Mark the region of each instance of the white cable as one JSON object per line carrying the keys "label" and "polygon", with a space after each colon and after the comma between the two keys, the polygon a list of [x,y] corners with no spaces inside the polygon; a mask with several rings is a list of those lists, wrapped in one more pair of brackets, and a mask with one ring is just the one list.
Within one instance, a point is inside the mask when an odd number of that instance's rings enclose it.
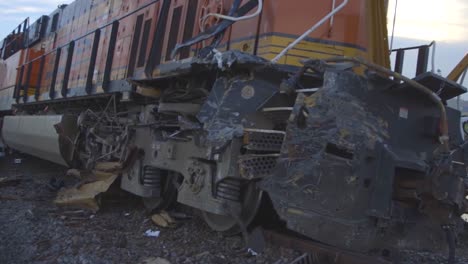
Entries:
{"label": "white cable", "polygon": [[228,16],[216,13],[210,13],[206,15],[202,18],[202,24],[203,26],[207,18],[211,16],[235,22],[249,19],[253,18],[257,16],[262,12],[263,8],[263,0],[258,0],[258,7],[256,12],[250,15],[248,15],[241,17],[236,17]]}
{"label": "white cable", "polygon": [[317,23],[307,31],[304,34],[298,38],[287,47],[273,59],[272,58],[271,62],[276,63],[285,55],[287,54],[287,52],[293,48],[304,39],[308,36],[319,27],[322,25],[329,19],[342,9],[348,4],[349,0],[344,0],[344,2]]}

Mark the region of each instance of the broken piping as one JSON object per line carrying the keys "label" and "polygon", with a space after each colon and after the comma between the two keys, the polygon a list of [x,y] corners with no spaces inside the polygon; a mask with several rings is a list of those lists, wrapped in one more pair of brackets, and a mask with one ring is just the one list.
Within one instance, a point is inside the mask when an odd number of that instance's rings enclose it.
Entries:
{"label": "broken piping", "polygon": [[384,67],[367,61],[361,58],[338,57],[323,60],[326,62],[354,62],[366,66],[367,68],[375,70],[379,72],[393,77],[398,80],[402,81],[406,83],[410,86],[428,96],[438,107],[441,115],[440,120],[441,135],[439,139],[441,143],[443,152],[448,153],[450,152],[449,137],[449,131],[446,110],[444,105],[440,97],[425,86],[400,74],[390,70]]}

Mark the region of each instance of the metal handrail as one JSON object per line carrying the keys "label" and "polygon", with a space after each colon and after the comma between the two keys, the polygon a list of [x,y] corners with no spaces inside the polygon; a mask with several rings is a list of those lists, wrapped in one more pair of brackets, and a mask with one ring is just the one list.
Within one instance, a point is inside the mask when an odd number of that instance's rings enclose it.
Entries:
{"label": "metal handrail", "polygon": [[276,63],[293,48],[299,43],[303,40],[319,27],[334,16],[334,15],[340,11],[348,4],[349,0],[344,0],[342,4],[341,4],[336,8],[334,9],[328,14],[308,30],[288,46],[273,59],[272,58],[271,62]]}
{"label": "metal handrail", "polygon": [[419,49],[423,47],[432,47],[431,66],[431,72],[435,73],[435,61],[436,49],[437,45],[436,41],[432,41],[429,45],[423,45],[407,47],[403,48],[399,48],[390,50],[390,53],[401,51],[412,50]]}

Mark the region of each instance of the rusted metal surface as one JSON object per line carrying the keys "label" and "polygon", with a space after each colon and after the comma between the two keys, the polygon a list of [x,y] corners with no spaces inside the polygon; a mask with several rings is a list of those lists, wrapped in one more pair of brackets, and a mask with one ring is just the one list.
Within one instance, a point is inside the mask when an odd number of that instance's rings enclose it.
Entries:
{"label": "rusted metal surface", "polygon": [[311,255],[314,262],[309,262],[316,264],[328,263],[341,264],[391,264],[394,262],[378,257],[373,257],[354,253],[349,251],[341,250],[316,242],[296,237],[291,235],[287,235],[272,231],[264,231],[265,238],[270,243],[271,243],[308,253]]}

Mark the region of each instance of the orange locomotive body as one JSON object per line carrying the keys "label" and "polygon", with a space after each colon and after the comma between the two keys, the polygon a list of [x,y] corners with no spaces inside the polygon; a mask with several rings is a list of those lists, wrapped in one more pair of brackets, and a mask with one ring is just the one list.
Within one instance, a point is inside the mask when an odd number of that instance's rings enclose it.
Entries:
{"label": "orange locomotive body", "polygon": [[[226,13],[232,5],[233,1],[223,0],[203,1],[199,0],[179,1],[148,1],[112,0],[77,0],[68,5],[63,5],[49,16],[41,17],[28,32],[17,32],[4,41],[3,54],[3,63],[7,63],[9,71],[18,68],[14,96],[17,103],[28,103],[110,92],[133,90],[123,80],[130,78],[135,79],[157,78],[164,70],[164,64],[194,56],[209,40],[181,50],[174,59],[170,54],[178,43],[182,43],[199,34],[202,29],[215,25],[219,19],[211,17],[203,21],[203,16],[209,13]],[[371,59],[381,64],[388,64],[388,57],[375,54],[385,54],[385,41],[376,44],[374,33],[379,31],[382,36],[386,35],[385,19],[375,10],[384,11],[383,7],[376,7],[370,1],[361,0],[350,2],[343,10],[315,31],[278,62],[282,64],[299,66],[302,58],[322,58],[338,56],[359,56]],[[234,23],[224,35],[219,50],[238,50],[265,58],[271,59],[318,20],[334,9],[331,1],[298,1],[276,0],[265,1],[262,14],[254,18]],[[2,98],[11,96],[12,91],[2,91]],[[0,89],[12,89],[11,83],[6,83]],[[17,56],[19,52],[20,59],[8,59],[10,54]],[[19,48],[23,38],[26,48]],[[255,8],[250,9],[248,14],[255,13]],[[250,2],[242,0],[241,5]],[[379,24],[373,24],[377,20],[381,20]]]}

